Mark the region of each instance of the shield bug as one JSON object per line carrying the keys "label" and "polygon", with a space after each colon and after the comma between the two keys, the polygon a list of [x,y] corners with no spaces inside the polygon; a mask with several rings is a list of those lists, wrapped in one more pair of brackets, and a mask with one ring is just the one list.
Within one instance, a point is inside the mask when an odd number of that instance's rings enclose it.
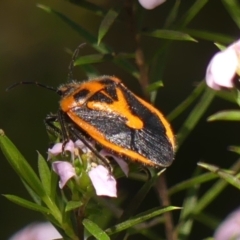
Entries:
{"label": "shield bug", "polygon": [[[46,119],[47,126],[54,129],[60,133],[64,141],[80,139],[95,154],[104,161],[107,160],[99,154],[95,146],[91,145],[89,141],[93,140],[102,147],[107,149],[124,158],[150,166],[161,167],[166,167],[170,165],[174,158],[174,152],[175,144],[174,135],[168,122],[161,112],[159,111],[149,103],[132,93],[118,78],[111,76],[102,76],[83,82],[72,81],[62,85],[56,90],[53,88],[44,86],[43,84],[31,82],[22,82],[22,84],[34,84],[56,91],[60,96],[60,107],[56,115],[49,115]],[[70,66],[69,78],[72,79],[72,70],[75,59],[78,53],[79,47],[74,54]],[[54,124],[56,120],[60,125],[60,131]],[[19,84],[18,83],[11,86],[9,89]]]}

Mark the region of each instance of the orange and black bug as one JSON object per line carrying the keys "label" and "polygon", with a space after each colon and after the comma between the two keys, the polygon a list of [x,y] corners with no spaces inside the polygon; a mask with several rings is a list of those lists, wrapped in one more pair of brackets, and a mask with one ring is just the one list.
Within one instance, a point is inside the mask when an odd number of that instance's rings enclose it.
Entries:
{"label": "orange and black bug", "polygon": [[[105,161],[99,154],[95,147],[89,144],[89,140],[93,140],[101,146],[125,158],[151,166],[167,167],[171,164],[174,158],[174,148],[175,146],[174,135],[168,122],[162,114],[158,110],[148,103],[131,92],[118,78],[109,76],[103,76],[81,83],[73,81],[61,86],[56,90],[50,87],[46,88],[56,91],[61,96],[60,103],[60,109],[56,115],[49,115],[46,119],[46,123],[50,128],[54,128],[54,122],[56,121],[60,123],[61,134],[64,141],[71,139],[75,140],[79,139],[99,157]],[[44,84],[32,83],[42,87]]]}

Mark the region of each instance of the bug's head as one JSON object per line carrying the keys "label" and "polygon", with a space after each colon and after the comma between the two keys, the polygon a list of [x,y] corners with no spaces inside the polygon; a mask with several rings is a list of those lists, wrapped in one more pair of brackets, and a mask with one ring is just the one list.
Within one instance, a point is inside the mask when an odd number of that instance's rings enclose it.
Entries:
{"label": "bug's head", "polygon": [[79,88],[79,83],[73,81],[73,82],[61,85],[56,91],[62,98],[70,95],[76,90]]}

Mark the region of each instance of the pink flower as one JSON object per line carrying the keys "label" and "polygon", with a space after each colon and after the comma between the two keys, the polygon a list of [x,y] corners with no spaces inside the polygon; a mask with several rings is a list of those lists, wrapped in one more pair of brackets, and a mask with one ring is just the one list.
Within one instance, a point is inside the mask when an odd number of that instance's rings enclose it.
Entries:
{"label": "pink flower", "polygon": [[[63,143],[56,143],[53,147],[48,149],[48,160],[55,156],[56,156],[62,153],[63,149]],[[67,142],[64,148],[65,151],[69,151],[70,153],[74,153],[74,149],[75,145],[73,142],[74,141],[69,140],[71,141]]]}
{"label": "pink flower", "polygon": [[[116,181],[107,168],[101,165],[93,168],[90,163],[90,170],[86,170],[90,179],[95,190],[97,195],[102,195],[112,197],[117,197]],[[60,179],[59,183],[59,187],[62,189],[71,178],[77,178],[79,177],[76,172],[74,166],[71,162],[67,161],[53,161],[52,166],[53,170],[59,175]],[[83,153],[91,155],[93,153],[79,140],[74,143],[71,140],[68,144],[67,142],[65,150],[69,151],[74,157],[76,148],[80,149]],[[122,159],[118,158],[114,155],[105,150],[103,150],[99,153],[104,156],[110,156],[114,158],[119,164],[123,170],[126,175],[128,174],[128,165]],[[52,148],[48,150],[49,155],[47,159],[58,156],[56,155],[62,154],[62,144],[57,142]],[[75,157],[72,158],[74,160]]]}
{"label": "pink flower", "polygon": [[233,81],[235,77],[240,71],[240,40],[238,40],[238,41],[229,46],[224,50],[215,54],[211,60],[207,68],[206,75],[206,82],[209,87],[214,89],[215,90],[219,90],[224,87],[227,88],[232,88],[234,87],[234,83]]}
{"label": "pink flower", "polygon": [[220,225],[217,229],[214,235],[214,239],[217,240],[225,240],[236,239],[234,240],[240,239],[240,208],[239,208],[236,210],[227,217]]}
{"label": "pink flower", "polygon": [[58,232],[53,226],[53,225],[47,222],[45,223],[37,223],[31,224],[22,229],[13,235],[9,240],[46,240],[59,239],[63,237],[58,233]]}
{"label": "pink flower", "polygon": [[[108,169],[101,165],[99,165],[96,167],[91,169],[88,173],[89,176],[98,196],[102,195],[111,197],[115,197],[117,196],[116,181],[114,177],[109,173]],[[73,177],[77,177],[75,170],[71,163],[64,161],[54,161],[52,165],[54,171],[58,174],[60,178],[59,187],[62,189],[69,180]]]}
{"label": "pink flower", "polygon": [[129,171],[129,167],[127,163],[122,158],[118,157],[115,155],[104,149],[100,151],[100,154],[105,157],[112,157],[118,164],[122,170],[125,175],[128,176]]}
{"label": "pink flower", "polygon": [[99,196],[103,195],[106,196],[113,197],[117,197],[116,181],[114,177],[109,173],[108,169],[107,169],[101,165],[98,165],[98,166],[90,170],[88,174],[96,191],[96,194]]}
{"label": "pink flower", "polygon": [[146,9],[150,10],[155,8],[165,2],[167,0],[139,0],[140,5]]}
{"label": "pink flower", "polygon": [[72,177],[76,176],[76,173],[74,168],[72,164],[66,161],[56,161],[52,163],[52,167],[55,173],[56,172],[58,176],[59,174],[60,179],[59,183],[59,187],[62,189],[65,185]]}
{"label": "pink flower", "polygon": [[[91,152],[91,150],[85,146],[83,142],[79,140],[77,140],[74,144],[76,145],[74,146],[82,150],[83,153],[87,153]],[[90,142],[89,144],[91,144]]]}

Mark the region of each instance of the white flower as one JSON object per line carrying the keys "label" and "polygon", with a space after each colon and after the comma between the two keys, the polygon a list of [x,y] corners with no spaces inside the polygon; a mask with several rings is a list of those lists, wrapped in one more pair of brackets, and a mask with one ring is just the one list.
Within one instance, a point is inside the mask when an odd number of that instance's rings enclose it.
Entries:
{"label": "white flower", "polygon": [[240,40],[238,40],[238,41],[229,46],[224,50],[214,55],[209,64],[207,68],[206,75],[206,82],[209,87],[214,89],[215,90],[219,90],[222,88],[232,88],[234,87],[234,83],[233,81],[235,77],[239,72],[240,64]]}
{"label": "white flower", "polygon": [[146,9],[150,10],[155,8],[165,2],[167,0],[139,0],[140,5]]}

